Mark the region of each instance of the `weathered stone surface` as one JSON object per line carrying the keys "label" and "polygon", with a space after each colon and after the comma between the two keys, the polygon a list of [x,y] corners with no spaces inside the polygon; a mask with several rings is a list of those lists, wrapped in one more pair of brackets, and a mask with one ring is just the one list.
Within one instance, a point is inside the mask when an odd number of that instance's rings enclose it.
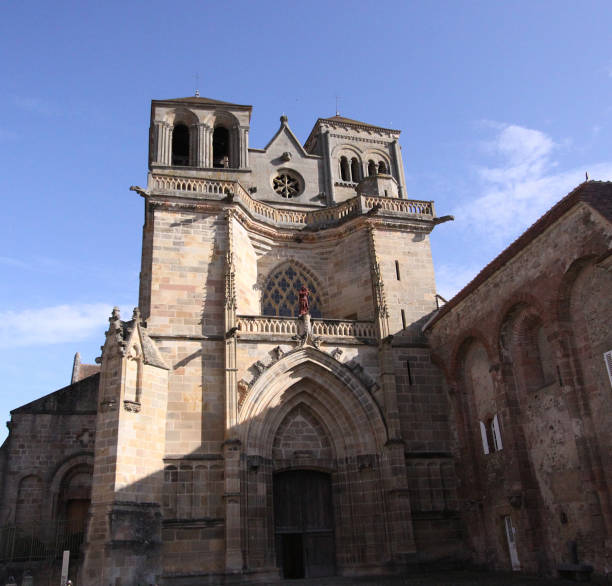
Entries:
{"label": "weathered stone surface", "polygon": [[[502,524],[512,519],[522,569],[553,572],[567,562],[565,541],[577,540],[580,559],[602,574],[609,565],[610,395],[601,355],[610,348],[610,184],[584,183],[488,268],[478,280],[438,312],[429,236],[436,223],[431,202],[406,200],[398,132],[337,116],[319,121],[302,147],[282,117],[280,129],[264,150],[247,148],[251,107],[196,97],[153,102],[148,189],[133,188],[146,199],[139,304],[130,321],[122,321],[117,308],[111,316],[97,374],[80,380],[84,365],[76,365],[73,385],[13,411],[10,436],[0,451],[0,515],[11,527],[49,523],[89,510],[80,583],[91,585],[273,582],[295,570],[288,560],[300,560],[306,572],[352,576],[398,572],[415,562],[449,560],[509,569],[511,564]],[[318,311],[298,319],[298,290],[306,285]],[[229,134],[226,151],[213,139],[220,126]],[[284,192],[275,179],[284,173],[288,182]],[[172,152],[178,135],[189,141]]]}

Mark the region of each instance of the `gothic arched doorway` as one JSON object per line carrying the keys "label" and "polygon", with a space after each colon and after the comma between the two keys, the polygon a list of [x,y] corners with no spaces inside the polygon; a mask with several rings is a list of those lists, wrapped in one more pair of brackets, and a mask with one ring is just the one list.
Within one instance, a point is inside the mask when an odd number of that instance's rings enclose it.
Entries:
{"label": "gothic arched doorway", "polygon": [[331,576],[335,574],[335,551],[333,510],[330,474],[312,470],[292,470],[274,474],[274,510],[277,563],[282,572],[284,578],[305,578]]}

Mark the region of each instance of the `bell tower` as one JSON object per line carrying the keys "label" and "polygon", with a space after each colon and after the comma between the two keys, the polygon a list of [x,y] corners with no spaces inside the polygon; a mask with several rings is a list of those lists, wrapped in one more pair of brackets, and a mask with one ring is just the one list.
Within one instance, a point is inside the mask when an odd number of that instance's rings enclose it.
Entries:
{"label": "bell tower", "polygon": [[181,167],[185,171],[232,173],[237,170],[248,170],[248,135],[252,107],[247,105],[239,105],[198,96],[166,100],[153,100],[151,107],[150,143],[149,154],[149,169],[159,172],[166,168]]}

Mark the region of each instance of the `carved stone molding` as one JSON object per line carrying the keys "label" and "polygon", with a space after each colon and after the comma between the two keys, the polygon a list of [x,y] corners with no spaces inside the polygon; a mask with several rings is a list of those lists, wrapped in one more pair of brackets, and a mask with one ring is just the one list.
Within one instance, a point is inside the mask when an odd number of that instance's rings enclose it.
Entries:
{"label": "carved stone molding", "polygon": [[104,413],[105,412],[113,411],[117,410],[117,402],[114,400],[107,400],[105,401],[101,401],[99,407],[100,407],[100,411]]}
{"label": "carved stone molding", "polygon": [[134,401],[124,400],[124,410],[129,412],[136,413],[140,412],[141,410],[141,403],[139,402]]}

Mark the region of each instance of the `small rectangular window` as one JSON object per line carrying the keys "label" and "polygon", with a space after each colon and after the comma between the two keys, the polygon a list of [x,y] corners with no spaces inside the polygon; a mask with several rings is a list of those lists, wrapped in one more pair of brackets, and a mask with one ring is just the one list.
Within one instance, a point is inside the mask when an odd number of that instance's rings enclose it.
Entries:
{"label": "small rectangular window", "polygon": [[479,421],[483,450],[485,455],[490,453],[488,440],[487,437],[487,432],[485,424],[481,421]]}
{"label": "small rectangular window", "polygon": [[606,366],[611,386],[612,386],[612,350],[610,350],[604,353],[604,359]]}
{"label": "small rectangular window", "polygon": [[400,275],[399,263],[396,259],[395,263],[396,277],[398,281],[401,280]]}
{"label": "small rectangular window", "polygon": [[495,451],[499,451],[503,449],[503,447],[500,430],[499,422],[497,414],[492,418],[491,429],[493,438],[493,442]]}
{"label": "small rectangular window", "polygon": [[402,326],[403,329],[406,329],[406,319],[405,312],[402,308],[401,312]]}
{"label": "small rectangular window", "polygon": [[408,360],[407,359],[406,364],[408,376],[409,385],[412,386],[413,384],[413,379],[410,366],[410,361]]}

